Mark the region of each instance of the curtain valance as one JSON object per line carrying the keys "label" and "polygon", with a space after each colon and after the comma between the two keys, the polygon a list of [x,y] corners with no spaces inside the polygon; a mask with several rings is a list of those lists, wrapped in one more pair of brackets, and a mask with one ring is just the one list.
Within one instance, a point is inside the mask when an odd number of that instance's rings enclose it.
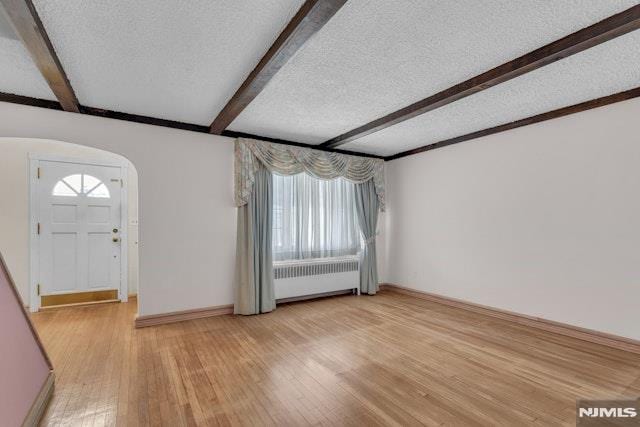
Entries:
{"label": "curtain valance", "polygon": [[384,160],[380,159],[353,156],[301,147],[292,146],[242,138],[238,138],[235,143],[235,202],[238,207],[247,204],[252,192],[256,173],[260,161],[269,171],[284,175],[292,175],[305,172],[319,179],[333,179],[342,177],[351,182],[359,184],[372,179],[381,210],[384,211],[385,203]]}

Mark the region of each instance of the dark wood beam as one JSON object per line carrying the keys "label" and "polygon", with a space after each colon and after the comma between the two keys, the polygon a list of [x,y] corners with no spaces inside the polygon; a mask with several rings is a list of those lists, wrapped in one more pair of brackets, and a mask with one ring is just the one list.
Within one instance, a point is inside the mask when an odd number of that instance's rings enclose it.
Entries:
{"label": "dark wood beam", "polygon": [[3,7],[16,32],[31,55],[35,64],[38,68],[65,111],[79,112],[79,104],[74,92],[57,56],[43,25],[31,0],[0,0],[0,3]]}
{"label": "dark wood beam", "polygon": [[48,100],[17,95],[13,94],[3,93],[0,92],[0,102],[5,102],[32,106],[36,107],[52,109],[57,110],[63,110],[59,102],[55,101]]}
{"label": "dark wood beam", "polygon": [[157,126],[203,133],[208,133],[208,126],[194,124],[139,115],[115,111],[92,107],[81,106],[81,112],[88,115],[112,119]]}
{"label": "dark wood beam", "polygon": [[617,37],[640,28],[640,5],[636,5],[618,14],[612,16],[533,51],[429,97],[347,132],[321,144],[323,146],[333,148],[347,143],[433,110],[527,73],[610,40]]}
{"label": "dark wood beam", "polygon": [[210,131],[215,134],[221,134],[233,121],[259,94],[273,77],[306,42],[330,20],[337,11],[345,4],[347,0],[307,0],[285,28],[255,68],[244,81],[240,87],[211,124]]}
{"label": "dark wood beam", "polygon": [[513,129],[557,118],[623,101],[638,97],[640,97],[640,86],[633,89],[566,107],[497,126],[485,129],[424,146],[385,157],[385,161],[389,161],[408,156],[444,147]]}
{"label": "dark wood beam", "polygon": [[[107,110],[91,107],[81,106],[81,112],[85,114],[101,117],[165,127],[203,133],[209,133],[209,127],[206,126],[144,116]],[[220,135],[231,138],[247,138],[287,145],[316,149],[323,151],[373,158],[383,158],[381,156],[338,149],[334,149],[298,142],[233,131],[224,131]]]}
{"label": "dark wood beam", "polygon": [[378,158],[382,159],[383,157],[378,155],[351,151],[338,149],[334,149],[320,146],[286,140],[254,135],[240,132],[230,131],[224,131],[221,135],[234,138],[249,138],[264,141],[287,145],[314,149],[317,150],[337,153],[361,157]]}
{"label": "dark wood beam", "polygon": [[[209,134],[209,127],[207,126],[162,119],[146,116],[120,112],[92,107],[80,106],[80,113],[93,116],[145,124],[189,131]],[[363,157],[378,158],[382,158],[382,156],[337,149],[331,149],[293,141],[277,139],[256,135],[230,131],[226,131],[221,134],[226,137],[235,138],[242,137],[288,145],[317,149],[322,151],[333,152]],[[4,93],[0,93],[0,102],[4,102],[58,110],[63,110],[59,102],[34,98]]]}

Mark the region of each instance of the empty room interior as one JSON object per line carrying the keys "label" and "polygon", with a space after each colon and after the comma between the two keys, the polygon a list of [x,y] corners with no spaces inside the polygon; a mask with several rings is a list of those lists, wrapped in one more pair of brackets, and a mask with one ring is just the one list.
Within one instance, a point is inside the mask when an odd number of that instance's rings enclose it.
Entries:
{"label": "empty room interior", "polygon": [[0,0],[0,426],[478,426],[640,426],[640,0],[160,0]]}

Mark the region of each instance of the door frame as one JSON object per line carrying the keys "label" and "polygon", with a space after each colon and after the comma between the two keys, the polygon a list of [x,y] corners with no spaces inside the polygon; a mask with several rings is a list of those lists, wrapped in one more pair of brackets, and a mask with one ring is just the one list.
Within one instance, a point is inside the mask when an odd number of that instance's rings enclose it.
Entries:
{"label": "door frame", "polygon": [[38,176],[38,169],[41,161],[46,161],[96,166],[116,167],[120,168],[122,182],[121,189],[120,262],[120,286],[118,290],[118,297],[123,302],[128,302],[128,168],[128,164],[124,161],[107,161],[88,158],[78,158],[48,154],[39,154],[29,153],[28,159],[29,205],[28,209],[29,221],[29,281],[30,295],[29,308],[31,312],[39,311],[41,302],[37,291],[39,272],[39,255],[37,229],[37,225],[39,221]]}

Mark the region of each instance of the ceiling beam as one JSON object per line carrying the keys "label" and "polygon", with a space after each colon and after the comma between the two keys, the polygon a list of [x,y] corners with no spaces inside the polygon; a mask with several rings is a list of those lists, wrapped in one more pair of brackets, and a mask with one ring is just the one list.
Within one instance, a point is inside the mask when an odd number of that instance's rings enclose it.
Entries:
{"label": "ceiling beam", "polygon": [[208,127],[204,125],[200,125],[146,116],[92,107],[81,106],[81,112],[88,115],[105,118],[157,126],[202,133],[208,133]]}
{"label": "ceiling beam", "polygon": [[29,52],[35,64],[65,111],[79,112],[79,103],[45,30],[43,25],[31,0],[0,0],[0,2],[15,30]]}
{"label": "ceiling beam", "polygon": [[348,0],[307,0],[288,24],[258,64],[210,125],[210,133],[221,134],[233,121],[258,95],[275,75],[313,35],[323,27]]}
{"label": "ceiling beam", "polygon": [[347,155],[383,159],[383,156],[372,154],[324,147],[320,147],[319,145],[315,145],[292,141],[249,134],[235,131],[225,130],[221,135],[233,138],[247,138],[274,143],[300,147],[329,152],[333,152]]}
{"label": "ceiling beam", "polygon": [[[88,115],[105,118],[125,121],[189,131],[209,134],[209,127],[204,125],[200,125],[169,120],[97,108],[84,106],[79,106],[81,113]],[[248,138],[287,145],[303,147],[330,152],[334,152],[356,156],[382,159],[382,156],[337,149],[332,149],[294,141],[276,139],[262,136],[230,131],[224,131],[221,136],[232,138]],[[63,110],[59,102],[17,95],[0,92],[0,102],[4,102],[44,108],[58,110]]]}
{"label": "ceiling beam", "polygon": [[4,102],[25,105],[43,108],[58,110],[63,110],[59,102],[55,101],[48,100],[18,95],[0,92],[0,102]]}
{"label": "ceiling beam", "polygon": [[635,98],[640,96],[640,86],[629,90],[566,107],[497,126],[485,129],[427,145],[385,157],[384,160],[388,161],[448,146],[513,129],[573,114],[619,102]]}
{"label": "ceiling beam", "polygon": [[637,5],[533,51],[429,97],[349,131],[321,144],[322,146],[332,148],[339,146],[441,107],[471,95],[527,73],[610,40],[617,37],[640,28],[640,5]]}

